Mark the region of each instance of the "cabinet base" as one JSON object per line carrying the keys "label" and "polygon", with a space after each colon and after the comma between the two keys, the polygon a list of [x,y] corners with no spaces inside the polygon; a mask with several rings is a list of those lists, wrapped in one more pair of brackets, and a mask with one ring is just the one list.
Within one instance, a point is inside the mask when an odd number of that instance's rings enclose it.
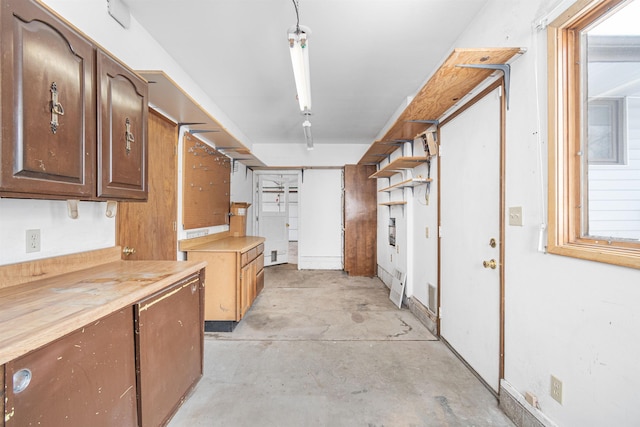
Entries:
{"label": "cabinet base", "polygon": [[238,323],[234,321],[204,321],[204,332],[233,332]]}

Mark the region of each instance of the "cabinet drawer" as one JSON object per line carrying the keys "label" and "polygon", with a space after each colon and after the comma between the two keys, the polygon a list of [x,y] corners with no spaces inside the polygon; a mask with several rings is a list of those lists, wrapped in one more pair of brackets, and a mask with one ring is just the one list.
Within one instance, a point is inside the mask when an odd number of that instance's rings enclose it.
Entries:
{"label": "cabinet drawer", "polygon": [[264,267],[264,256],[265,255],[261,254],[257,257],[256,261],[256,265],[257,265],[256,269],[259,273]]}
{"label": "cabinet drawer", "polygon": [[244,251],[241,255],[241,266],[243,267],[247,265],[249,261],[249,251],[245,252]]}
{"label": "cabinet drawer", "polygon": [[249,250],[249,262],[254,260],[257,256],[257,247],[255,247]]}
{"label": "cabinet drawer", "polygon": [[257,246],[257,254],[259,255],[264,253],[264,245],[263,243]]}

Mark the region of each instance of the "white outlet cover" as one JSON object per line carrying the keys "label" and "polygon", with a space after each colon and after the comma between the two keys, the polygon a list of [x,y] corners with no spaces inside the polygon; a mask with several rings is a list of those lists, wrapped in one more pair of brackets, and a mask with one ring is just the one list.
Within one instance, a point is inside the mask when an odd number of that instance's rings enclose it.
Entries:
{"label": "white outlet cover", "polygon": [[512,226],[523,226],[523,212],[522,207],[510,207],[508,213],[509,225]]}

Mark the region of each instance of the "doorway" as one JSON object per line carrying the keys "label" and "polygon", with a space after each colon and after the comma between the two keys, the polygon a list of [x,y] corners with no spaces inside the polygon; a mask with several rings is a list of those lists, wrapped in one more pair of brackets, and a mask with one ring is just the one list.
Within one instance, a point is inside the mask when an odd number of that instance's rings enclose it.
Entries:
{"label": "doorway", "polygon": [[475,372],[486,385],[497,394],[502,373],[502,348],[503,324],[501,316],[502,304],[502,267],[503,190],[501,182],[503,171],[503,110],[502,87],[498,85],[442,126],[440,132],[442,155],[440,162],[440,218],[441,228],[440,251],[440,335]]}
{"label": "doorway", "polygon": [[298,223],[298,200],[299,172],[281,173],[271,173],[257,173],[256,197],[257,203],[257,220],[256,229],[258,235],[265,237],[264,261],[266,266],[289,263],[297,263]]}

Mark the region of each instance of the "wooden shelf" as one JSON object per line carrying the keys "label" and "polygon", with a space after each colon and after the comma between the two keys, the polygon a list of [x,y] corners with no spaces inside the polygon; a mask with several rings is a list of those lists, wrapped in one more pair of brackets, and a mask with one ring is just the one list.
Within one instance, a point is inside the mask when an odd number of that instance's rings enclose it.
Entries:
{"label": "wooden shelf", "polygon": [[419,91],[411,102],[388,129],[382,137],[374,142],[360,160],[358,164],[376,164],[396,150],[397,146],[393,144],[394,141],[411,140],[431,126],[431,123],[418,123],[414,121],[431,121],[440,120],[447,111],[496,71],[491,69],[465,68],[457,65],[500,64],[505,64],[518,54],[522,53],[522,49],[517,47],[506,47],[504,48],[455,49]]}
{"label": "wooden shelf", "polygon": [[149,99],[150,105],[159,109],[163,113],[179,123],[188,125],[191,132],[205,142],[222,150],[224,154],[231,158],[235,159],[249,167],[261,167],[266,165],[259,159],[196,101],[187,94],[178,84],[162,71],[156,70],[137,70],[138,74],[148,81]]}
{"label": "wooden shelf", "polygon": [[405,205],[408,203],[405,201],[391,201],[389,202],[384,202],[379,204],[379,205],[384,206],[394,206]]}
{"label": "wooden shelf", "polygon": [[377,191],[382,192],[389,192],[393,190],[405,188],[411,188],[419,185],[423,185],[433,180],[430,178],[412,178],[390,186]]}
{"label": "wooden shelf", "polygon": [[369,178],[388,178],[405,169],[410,169],[415,167],[425,162],[431,158],[423,155],[419,157],[400,157],[394,160],[370,176]]}

